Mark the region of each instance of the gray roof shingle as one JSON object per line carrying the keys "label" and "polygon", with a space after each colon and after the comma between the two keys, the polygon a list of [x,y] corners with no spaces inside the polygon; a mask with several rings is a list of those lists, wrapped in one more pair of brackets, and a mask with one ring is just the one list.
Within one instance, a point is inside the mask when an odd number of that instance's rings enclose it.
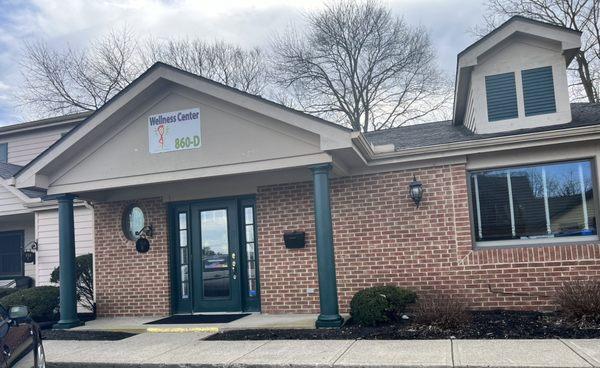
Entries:
{"label": "gray roof shingle", "polygon": [[8,179],[12,177],[14,174],[20,170],[22,166],[6,163],[0,162],[0,178],[4,179]]}
{"label": "gray roof shingle", "polygon": [[569,123],[528,129],[524,129],[506,132],[485,134],[475,134],[461,125],[454,125],[451,120],[405,126],[383,130],[365,133],[366,140],[375,145],[394,144],[396,151],[406,149],[424,147],[443,144],[468,141],[529,133],[564,129],[576,127],[600,124],[600,103],[571,103],[572,115],[572,121]]}
{"label": "gray roof shingle", "polygon": [[[15,175],[22,167],[22,166],[6,163],[0,162],[0,179],[9,179]],[[20,191],[30,198],[39,198],[45,195],[45,192],[41,191],[27,189],[23,189]]]}

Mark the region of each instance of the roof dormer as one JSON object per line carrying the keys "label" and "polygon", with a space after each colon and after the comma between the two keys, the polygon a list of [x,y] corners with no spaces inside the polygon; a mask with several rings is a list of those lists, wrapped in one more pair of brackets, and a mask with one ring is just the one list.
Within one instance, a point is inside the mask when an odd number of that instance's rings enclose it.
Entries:
{"label": "roof dormer", "polygon": [[456,79],[454,114],[454,124],[462,124],[477,134],[493,133],[567,123],[571,121],[571,116],[566,69],[580,48],[580,32],[516,16],[506,22],[459,54]]}

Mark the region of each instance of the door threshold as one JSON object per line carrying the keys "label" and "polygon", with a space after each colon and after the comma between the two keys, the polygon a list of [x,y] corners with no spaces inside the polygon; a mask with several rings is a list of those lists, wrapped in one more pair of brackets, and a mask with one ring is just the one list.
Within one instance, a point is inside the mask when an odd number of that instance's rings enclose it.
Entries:
{"label": "door threshold", "polygon": [[261,312],[252,312],[236,311],[216,312],[212,311],[214,312],[203,312],[183,313],[173,313],[172,315],[221,315],[225,315],[232,314],[230,315],[241,314],[250,314],[252,315],[257,314],[261,314]]}

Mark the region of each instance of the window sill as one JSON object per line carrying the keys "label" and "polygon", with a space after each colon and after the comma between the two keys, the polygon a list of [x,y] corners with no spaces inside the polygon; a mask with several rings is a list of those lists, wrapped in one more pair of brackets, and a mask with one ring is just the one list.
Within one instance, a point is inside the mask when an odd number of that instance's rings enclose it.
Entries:
{"label": "window sill", "polygon": [[498,248],[513,248],[536,247],[561,246],[589,244],[591,243],[600,244],[600,238],[596,235],[591,235],[587,236],[577,236],[563,237],[547,238],[525,239],[520,239],[508,240],[475,242],[474,245],[475,250],[491,249]]}

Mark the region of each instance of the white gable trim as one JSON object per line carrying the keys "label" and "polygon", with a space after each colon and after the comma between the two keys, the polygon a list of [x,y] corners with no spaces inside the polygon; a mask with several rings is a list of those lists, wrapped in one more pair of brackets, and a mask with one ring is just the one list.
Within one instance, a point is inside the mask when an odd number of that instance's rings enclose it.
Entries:
{"label": "white gable trim", "polygon": [[31,198],[26,195],[18,189],[11,185],[12,181],[12,179],[7,179],[9,180],[0,180],[0,186],[1,186],[14,195],[26,204],[36,203],[40,203],[41,202],[41,198]]}
{"label": "white gable trim", "polygon": [[581,32],[525,18],[519,16],[515,16],[470,46],[459,54],[457,60],[457,68],[455,82],[453,120],[455,124],[463,124],[468,95],[471,85],[471,75],[474,67],[478,65],[481,56],[487,53],[514,35],[523,35],[534,38],[553,41],[560,43],[562,52],[568,65],[581,46]]}
{"label": "white gable trim", "polygon": [[[125,106],[132,100],[161,80],[184,86],[283,122],[292,126],[318,134],[320,138],[320,149],[325,151],[351,147],[351,131],[347,129],[311,116],[285,108],[261,99],[169,66],[160,63],[153,66],[129,86],[84,122],[64,137],[15,175],[15,183],[17,188],[27,188],[32,187],[49,189],[49,179],[40,172],[81,139],[90,133],[103,122]],[[47,193],[59,193],[55,188]],[[175,178],[171,172],[170,177]]]}

